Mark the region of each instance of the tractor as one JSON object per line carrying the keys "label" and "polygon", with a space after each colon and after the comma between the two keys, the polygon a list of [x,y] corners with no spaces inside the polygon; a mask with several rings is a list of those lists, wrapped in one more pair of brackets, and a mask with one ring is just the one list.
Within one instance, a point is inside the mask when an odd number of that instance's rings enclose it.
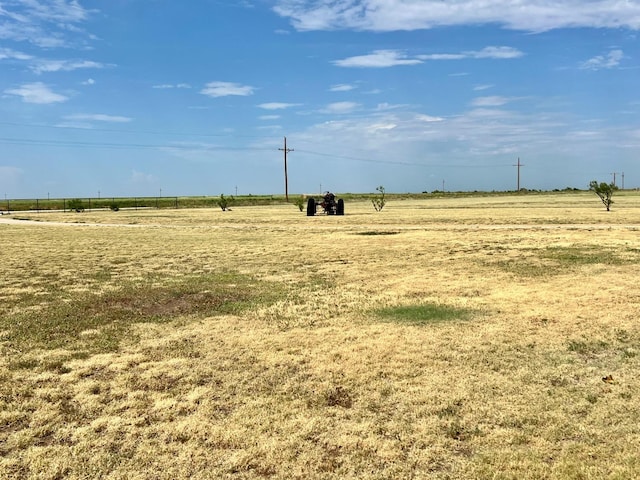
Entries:
{"label": "tractor", "polygon": [[344,203],[343,199],[336,199],[336,196],[332,193],[327,191],[320,200],[310,197],[307,202],[307,216],[313,216],[316,214],[318,205],[322,207],[324,213],[328,215],[344,215]]}

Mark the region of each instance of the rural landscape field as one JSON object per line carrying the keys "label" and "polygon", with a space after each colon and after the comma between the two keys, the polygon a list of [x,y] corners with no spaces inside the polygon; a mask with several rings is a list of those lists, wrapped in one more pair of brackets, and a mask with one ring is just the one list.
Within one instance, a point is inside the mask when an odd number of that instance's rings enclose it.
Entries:
{"label": "rural landscape field", "polygon": [[346,203],[345,216],[307,216],[292,205],[246,206],[224,212],[217,208],[25,213],[0,217],[0,479],[258,479],[628,479],[640,477],[640,285],[640,192],[617,192],[610,212],[589,192],[392,200],[378,213],[366,199]]}

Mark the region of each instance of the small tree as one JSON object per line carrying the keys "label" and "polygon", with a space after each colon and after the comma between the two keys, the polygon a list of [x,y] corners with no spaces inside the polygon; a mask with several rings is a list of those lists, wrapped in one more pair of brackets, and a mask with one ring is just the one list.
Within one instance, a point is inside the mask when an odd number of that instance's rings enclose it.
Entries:
{"label": "small tree", "polygon": [[301,196],[294,200],[294,205],[299,208],[299,211],[302,212],[304,208],[305,202],[305,200],[303,196]]}
{"label": "small tree", "polygon": [[232,196],[229,198],[225,197],[224,194],[221,194],[219,199],[217,203],[223,211],[231,210],[230,207],[234,200],[234,197]]}
{"label": "small tree", "polygon": [[82,200],[78,198],[73,198],[75,199],[70,199],[68,202],[68,208],[73,211],[74,210],[79,213],[84,211],[85,209]]}
{"label": "small tree", "polygon": [[382,210],[386,203],[385,196],[385,190],[383,186],[381,185],[376,188],[376,192],[377,190],[379,192],[379,196],[371,200],[374,208],[378,212]]}
{"label": "small tree", "polygon": [[599,183],[595,180],[591,181],[589,186],[589,190],[594,192],[600,198],[602,202],[605,206],[607,211],[610,211],[610,206],[613,202],[612,198],[613,192],[619,189],[614,183],[608,184],[604,182]]}

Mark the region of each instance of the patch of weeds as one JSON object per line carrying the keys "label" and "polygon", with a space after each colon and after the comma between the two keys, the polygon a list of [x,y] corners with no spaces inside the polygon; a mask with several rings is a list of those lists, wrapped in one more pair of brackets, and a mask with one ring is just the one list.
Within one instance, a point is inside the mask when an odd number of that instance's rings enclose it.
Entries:
{"label": "patch of weeds", "polygon": [[414,305],[390,307],[382,308],[375,311],[376,315],[384,320],[417,325],[431,324],[454,321],[469,320],[474,312],[472,310],[437,304],[424,304],[422,305]]}
{"label": "patch of weeds", "polygon": [[593,247],[549,247],[543,252],[542,257],[548,259],[553,260],[559,263],[563,266],[574,266],[598,264],[613,265],[622,265],[630,261],[620,256],[618,252],[610,249]]}
{"label": "patch of weeds", "polygon": [[63,349],[92,353],[116,351],[124,337],[130,339],[131,326],[138,323],[169,321],[179,316],[212,316],[222,314],[237,314],[253,306],[275,300],[284,291],[280,285],[264,282],[260,282],[250,277],[233,273],[218,273],[173,279],[149,278],[145,281],[125,283],[117,290],[101,294],[85,293],[65,300],[58,299],[46,304],[36,312],[23,312],[12,316],[6,315],[0,316],[0,330],[5,332],[3,340],[13,349],[24,352],[37,348],[48,349]]}
{"label": "patch of weeds", "polygon": [[448,417],[453,417],[458,416],[461,410],[463,404],[461,400],[456,401],[451,403],[445,407],[436,412],[436,413],[439,418]]}
{"label": "patch of weeds", "polygon": [[617,266],[638,263],[638,252],[628,248],[625,252],[598,246],[581,246],[557,247],[549,247],[542,250],[530,249],[525,252],[517,259],[500,260],[494,263],[503,270],[521,277],[542,277],[567,273],[572,269],[590,265],[602,265]]}
{"label": "patch of weeds", "polygon": [[338,406],[344,408],[351,408],[353,404],[353,400],[349,392],[344,388],[340,386],[336,386],[327,390],[324,394],[324,403],[328,406]]}
{"label": "patch of weeds", "polygon": [[445,426],[445,432],[446,436],[454,440],[459,441],[463,441],[468,440],[472,437],[477,436],[481,434],[479,427],[471,428],[465,426],[458,421],[454,421]]}
{"label": "patch of weeds", "polygon": [[568,351],[584,355],[592,355],[600,353],[607,349],[609,345],[608,343],[602,340],[588,340],[585,339],[581,340],[570,340],[568,343]]}

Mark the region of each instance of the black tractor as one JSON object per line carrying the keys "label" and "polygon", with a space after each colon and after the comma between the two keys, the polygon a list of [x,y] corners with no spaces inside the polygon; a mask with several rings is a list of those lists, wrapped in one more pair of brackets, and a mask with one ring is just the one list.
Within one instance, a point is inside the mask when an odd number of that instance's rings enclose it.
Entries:
{"label": "black tractor", "polygon": [[343,199],[337,199],[333,193],[329,192],[325,192],[321,200],[317,200],[311,196],[307,202],[307,216],[313,216],[316,214],[318,205],[322,207],[324,213],[328,215],[344,215],[344,203]]}

